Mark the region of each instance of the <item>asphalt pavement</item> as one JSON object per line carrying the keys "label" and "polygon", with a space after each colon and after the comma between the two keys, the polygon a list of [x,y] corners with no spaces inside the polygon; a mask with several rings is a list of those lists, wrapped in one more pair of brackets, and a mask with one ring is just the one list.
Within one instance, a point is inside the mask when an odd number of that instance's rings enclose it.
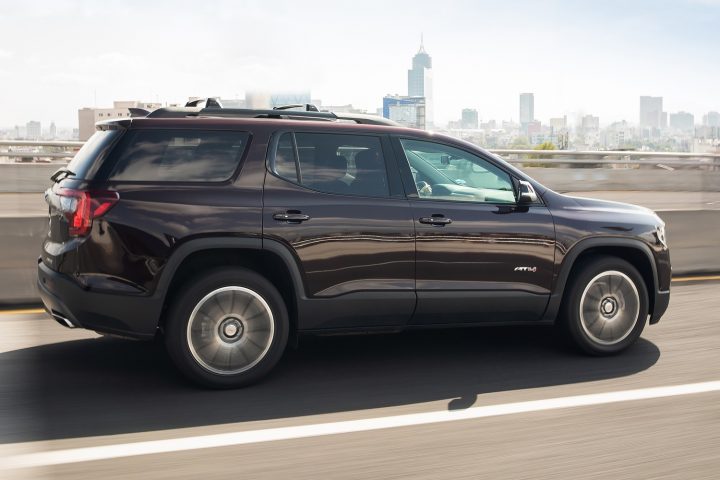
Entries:
{"label": "asphalt pavement", "polygon": [[244,390],[207,391],[188,384],[173,368],[160,345],[97,336],[91,332],[65,329],[36,311],[0,313],[0,478],[250,478],[254,479],[445,478],[642,478],[715,479],[720,477],[720,303],[719,283],[674,283],[669,311],[658,325],[647,327],[641,340],[626,353],[606,359],[583,356],[559,343],[550,328],[487,328],[413,332],[391,335],[302,338],[299,349],[289,351],[268,380]]}

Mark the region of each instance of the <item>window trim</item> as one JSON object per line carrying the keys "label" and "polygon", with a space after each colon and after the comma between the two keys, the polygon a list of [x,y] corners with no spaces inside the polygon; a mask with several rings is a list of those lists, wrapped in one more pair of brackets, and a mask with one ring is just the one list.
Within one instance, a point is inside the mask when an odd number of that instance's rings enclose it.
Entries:
{"label": "window trim", "polygon": [[[528,180],[525,178],[519,178],[513,171],[509,170],[492,158],[485,155],[481,152],[472,151],[462,146],[452,144],[434,139],[430,139],[408,135],[391,135],[391,140],[399,165],[398,165],[405,190],[408,199],[426,201],[447,202],[453,204],[478,205],[482,205],[502,207],[521,207],[521,205],[517,203],[518,194],[517,191],[520,180]],[[400,140],[408,140],[429,143],[453,148],[474,156],[490,164],[508,175],[513,185],[514,191],[515,203],[494,202],[461,201],[439,198],[421,197],[417,194],[417,190],[412,181],[412,174],[410,170],[410,164]],[[540,194],[538,196],[538,202],[526,205],[522,205],[522,207],[537,206],[545,206]],[[538,188],[534,188],[538,192]]]}
{"label": "window trim", "polygon": [[[392,175],[389,169],[388,161],[395,162],[393,150],[388,151],[389,146],[385,141],[387,135],[370,132],[333,132],[313,130],[282,129],[274,132],[270,141],[266,162],[266,170],[273,176],[281,180],[297,186],[305,190],[328,195],[334,195],[342,197],[387,200],[387,199],[404,198],[406,196],[394,193]],[[374,196],[328,192],[315,189],[301,183],[302,179],[299,163],[299,155],[295,134],[335,135],[371,137],[378,140],[383,156],[387,182],[388,182],[388,195],[384,196]],[[291,180],[277,173],[275,166],[276,156],[280,138],[285,134],[290,134],[294,148],[295,162],[298,180],[297,182]],[[393,159],[389,159],[392,155]]]}
{"label": "window trim", "polygon": [[[209,128],[148,126],[128,130],[115,144],[107,156],[107,160],[97,171],[98,179],[109,185],[155,185],[159,184],[170,186],[220,186],[233,184],[239,176],[246,161],[253,138],[253,131],[224,128]],[[248,135],[242,150],[237,157],[237,164],[228,179],[218,181],[196,180],[115,180],[109,178],[119,160],[120,153],[119,148],[126,136],[143,131],[180,132],[227,132]]]}

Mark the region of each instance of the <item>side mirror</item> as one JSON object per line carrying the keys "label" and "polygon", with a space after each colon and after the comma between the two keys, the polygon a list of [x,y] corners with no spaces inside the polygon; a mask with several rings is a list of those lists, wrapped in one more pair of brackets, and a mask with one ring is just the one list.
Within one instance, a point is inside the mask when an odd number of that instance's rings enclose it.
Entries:
{"label": "side mirror", "polygon": [[537,195],[533,187],[528,181],[519,181],[518,198],[517,203],[521,205],[525,205],[534,203],[538,201]]}

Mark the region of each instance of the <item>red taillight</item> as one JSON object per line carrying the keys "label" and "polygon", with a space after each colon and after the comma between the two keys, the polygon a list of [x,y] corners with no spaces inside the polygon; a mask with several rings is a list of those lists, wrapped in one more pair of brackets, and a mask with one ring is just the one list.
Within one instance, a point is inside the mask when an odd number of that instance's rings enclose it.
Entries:
{"label": "red taillight", "polygon": [[61,197],[65,197],[68,201],[61,201],[62,211],[68,221],[68,232],[70,236],[84,236],[88,234],[92,226],[93,219],[100,217],[108,211],[116,204],[119,199],[119,193],[112,191],[87,191],[64,188],[59,188],[56,193]]}

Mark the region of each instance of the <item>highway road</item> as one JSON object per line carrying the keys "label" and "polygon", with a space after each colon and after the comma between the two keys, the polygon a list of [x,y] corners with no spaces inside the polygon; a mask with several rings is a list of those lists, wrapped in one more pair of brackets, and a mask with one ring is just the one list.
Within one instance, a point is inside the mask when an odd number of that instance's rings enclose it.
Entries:
{"label": "highway road", "polygon": [[114,478],[385,479],[505,478],[520,479],[603,479],[607,478],[718,479],[720,470],[720,282],[685,282],[674,284],[670,308],[660,324],[646,328],[641,341],[623,355],[610,358],[588,358],[560,345],[549,328],[497,328],[419,332],[361,337],[302,338],[299,350],[289,351],[274,374],[260,385],[236,391],[207,391],[190,386],[174,371],[160,345],[99,337],[91,332],[64,329],[36,311],[0,312],[0,478]]}

